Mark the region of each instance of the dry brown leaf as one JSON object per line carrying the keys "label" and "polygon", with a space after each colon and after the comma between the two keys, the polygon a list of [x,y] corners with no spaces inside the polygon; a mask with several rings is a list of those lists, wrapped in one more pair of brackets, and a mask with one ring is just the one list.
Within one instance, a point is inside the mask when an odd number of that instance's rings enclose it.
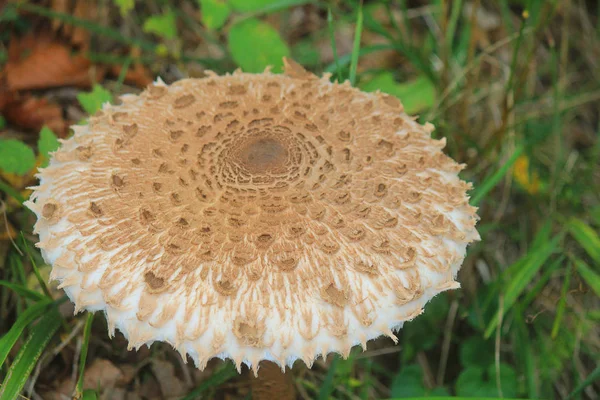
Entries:
{"label": "dry brown leaf", "polygon": [[151,365],[153,373],[161,388],[163,395],[170,397],[173,396],[182,396],[186,394],[188,389],[183,381],[176,376],[174,367],[170,362],[159,360],[153,360]]}
{"label": "dry brown leaf", "polygon": [[[108,360],[104,359],[95,359],[91,365],[85,368],[83,389],[86,390],[88,389],[97,390],[99,387],[101,392],[108,391],[116,386],[118,380],[121,375],[121,370]],[[75,386],[75,382],[70,379],[65,379],[55,391],[49,393],[45,393],[45,398],[54,399],[59,399],[70,398],[71,395]]]}
{"label": "dry brown leaf", "polygon": [[69,123],[63,117],[62,110],[60,106],[45,99],[37,98],[28,94],[21,96],[17,94],[4,92],[6,93],[0,93],[0,111],[7,121],[16,126],[29,130],[38,131],[45,125],[51,129],[60,137],[65,137],[68,131]]}
{"label": "dry brown leaf", "polygon": [[[85,1],[51,0],[51,7],[53,11],[64,14],[68,14],[80,19],[88,20],[92,19],[97,12],[97,5],[95,2]],[[82,49],[87,48],[90,40],[90,33],[86,28],[63,23],[63,22],[57,19],[52,19],[52,29],[56,32],[61,31],[63,37],[69,40],[74,45]]]}
{"label": "dry brown leaf", "polygon": [[66,86],[90,87],[93,82],[99,81],[104,77],[105,67],[93,67],[91,61],[81,54],[72,54],[71,49],[65,44],[47,37],[42,34],[30,34],[22,38],[12,38],[8,50],[8,61],[4,70],[5,87],[10,91]]}

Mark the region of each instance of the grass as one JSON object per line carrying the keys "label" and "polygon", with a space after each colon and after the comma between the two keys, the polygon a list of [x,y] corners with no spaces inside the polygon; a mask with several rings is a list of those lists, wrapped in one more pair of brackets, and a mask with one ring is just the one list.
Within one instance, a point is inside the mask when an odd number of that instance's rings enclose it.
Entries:
{"label": "grass", "polygon": [[[591,399],[600,396],[600,320],[600,156],[600,72],[600,7],[588,1],[484,0],[466,1],[314,1],[292,0],[266,1],[241,11],[232,6],[222,27],[210,31],[200,24],[197,2],[174,1],[177,37],[173,39],[146,33],[139,26],[163,9],[164,1],[141,3],[121,18],[112,3],[105,3],[113,12],[107,21],[24,2],[0,9],[0,23],[7,21],[7,31],[19,36],[51,22],[85,30],[93,37],[84,51],[99,66],[124,65],[118,77],[100,83],[115,96],[130,91],[126,75],[138,62],[168,83],[207,67],[221,73],[237,67],[227,45],[230,27],[253,18],[271,24],[287,48],[280,48],[318,74],[329,71],[334,79],[362,87],[383,73],[394,77],[378,89],[393,92],[406,82],[425,81],[434,86],[435,98],[426,100],[419,120],[436,124],[435,137],[447,137],[447,154],[468,165],[461,176],[474,184],[470,203],[479,207],[481,241],[471,246],[459,277],[463,289],[440,295],[427,305],[426,313],[403,327],[398,347],[385,338],[371,342],[367,352],[353,351],[347,361],[337,356],[317,361],[311,370],[297,363],[292,372],[300,397],[325,399],[418,398],[552,398]],[[175,365],[177,379],[190,381],[186,400],[203,396],[248,396],[246,385],[229,363],[210,363],[206,374],[200,375],[189,365],[179,364],[178,357],[167,344],[154,344],[151,351],[127,352],[123,338],[106,339],[103,317],[73,316],[58,307],[66,298],[46,283],[48,269],[34,245],[33,216],[21,206],[28,196],[26,186],[34,183],[33,170],[28,181],[0,172],[0,400],[52,392],[60,382],[72,382],[77,398],[93,398],[107,388],[84,388],[83,379],[93,361],[102,359],[135,372],[125,391],[160,385],[151,363],[159,359]],[[35,136],[9,121],[0,134],[7,133],[35,147]],[[11,35],[0,33],[0,60],[7,60]],[[81,345],[69,342],[81,318],[86,318]],[[259,42],[254,49],[244,49],[257,59],[270,60]],[[80,107],[74,95],[64,101],[64,110]],[[5,220],[22,236],[8,239]],[[54,89],[39,91],[51,97],[60,93]]]}

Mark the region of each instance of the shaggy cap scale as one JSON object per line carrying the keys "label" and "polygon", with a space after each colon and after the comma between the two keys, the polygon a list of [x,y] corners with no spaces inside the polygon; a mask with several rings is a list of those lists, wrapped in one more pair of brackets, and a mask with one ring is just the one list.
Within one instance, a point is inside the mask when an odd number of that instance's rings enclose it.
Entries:
{"label": "shaggy cap scale", "polygon": [[475,209],[468,204],[469,185],[456,176],[462,167],[441,152],[446,142],[431,139],[432,124],[421,125],[405,114],[399,101],[388,95],[364,93],[345,84],[330,83],[328,76],[318,78],[286,59],[285,75],[240,73],[179,81],[169,86],[157,81],[139,96],[124,95],[120,106],[105,105],[85,126],[74,126],[75,133],[53,156],[27,206],[36,213],[41,252],[56,278],[79,310],[105,311],[111,335],[117,327],[129,340],[131,349],[157,341],[167,341],[203,369],[212,357],[231,358],[239,368],[242,362],[257,370],[260,360],[271,360],[283,367],[301,358],[310,367],[317,355],[335,352],[347,355],[352,347],[384,334],[396,340],[392,331],[421,313],[426,302],[442,291],[459,287],[455,279],[469,242],[477,239]]}

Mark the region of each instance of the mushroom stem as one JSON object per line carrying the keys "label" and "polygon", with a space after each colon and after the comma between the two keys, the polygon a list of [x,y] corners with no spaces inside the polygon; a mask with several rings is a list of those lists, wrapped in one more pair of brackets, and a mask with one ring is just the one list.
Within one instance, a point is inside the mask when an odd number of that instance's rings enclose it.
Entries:
{"label": "mushroom stem", "polygon": [[252,399],[256,400],[275,399],[286,400],[292,400],[296,398],[294,385],[291,372],[283,373],[279,366],[272,362],[266,360],[261,362],[260,368],[258,372],[258,377],[251,376]]}

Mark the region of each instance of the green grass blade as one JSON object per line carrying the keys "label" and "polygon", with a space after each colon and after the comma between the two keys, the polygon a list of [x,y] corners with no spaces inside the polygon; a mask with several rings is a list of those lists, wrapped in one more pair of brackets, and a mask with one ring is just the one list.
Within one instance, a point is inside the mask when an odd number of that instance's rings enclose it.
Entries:
{"label": "green grass blade", "polygon": [[558,305],[557,306],[556,316],[553,325],[551,333],[551,338],[556,339],[560,329],[566,306],[566,297],[569,289],[572,269],[569,265],[566,278],[564,280]]}
{"label": "green grass blade", "polygon": [[197,399],[201,397],[200,395],[210,389],[215,388],[220,385],[226,382],[237,375],[237,372],[234,366],[231,362],[226,362],[221,369],[211,375],[211,377],[202,382],[199,386],[192,391],[187,394],[182,400],[192,400]]}
{"label": "green grass blade", "polygon": [[80,356],[79,363],[79,376],[77,382],[75,391],[74,398],[78,399],[82,397],[83,391],[84,375],[90,337],[92,324],[93,323],[94,313],[88,311],[88,313],[84,329],[83,339]]}
{"label": "green grass blade", "polygon": [[19,351],[7,374],[0,388],[0,400],[12,400],[17,398],[42,353],[50,340],[59,327],[62,320],[57,310],[53,308],[52,312],[46,314],[39,322],[33,330],[31,334]]}
{"label": "green grass blade", "polygon": [[595,293],[596,295],[600,297],[600,274],[598,274],[594,271],[582,260],[576,258],[575,262],[576,268],[579,274]]}
{"label": "green grass blade", "polygon": [[334,378],[340,361],[340,357],[334,356],[333,360],[329,366],[327,374],[323,382],[319,391],[318,398],[320,400],[328,400],[333,392],[334,390]]}
{"label": "green grass blade", "polygon": [[0,279],[0,285],[12,290],[20,296],[27,298],[31,300],[38,301],[46,297],[39,293],[29,289],[22,285],[9,282]]}
{"label": "green grass blade", "polygon": [[506,163],[490,176],[485,179],[474,191],[473,195],[471,199],[471,204],[475,206],[479,204],[484,197],[488,193],[494,188],[507,173],[513,165],[524,150],[524,146],[521,145],[516,148],[514,152],[511,156]]}
{"label": "green grass blade", "polygon": [[575,239],[586,251],[596,264],[600,265],[600,238],[597,232],[594,231],[591,227],[581,220],[573,217],[568,223],[568,229],[570,233]]}
{"label": "green grass blade", "polygon": [[446,34],[446,45],[449,52],[452,52],[452,46],[459,18],[463,9],[462,0],[457,0],[452,3],[452,8],[450,18],[448,22]]}
{"label": "green grass blade", "polygon": [[540,248],[530,252],[523,258],[516,263],[522,263],[522,265],[508,283],[504,292],[504,305],[503,310],[499,310],[493,318],[486,330],[484,335],[486,339],[490,337],[499,322],[501,316],[504,316],[511,308],[517,299],[524,291],[527,286],[547,260],[555,250],[563,235],[560,234]]}
{"label": "green grass blade", "polygon": [[28,308],[20,315],[7,333],[0,338],[0,367],[4,362],[8,354],[21,335],[26,326],[27,326],[36,319],[43,315],[46,311],[49,305],[53,302],[52,299],[44,299]]}
{"label": "green grass blade", "polygon": [[516,350],[515,354],[519,360],[517,365],[521,365],[525,373],[527,391],[528,397],[534,399],[539,398],[538,384],[539,376],[539,372],[536,367],[536,359],[534,355],[533,348],[530,340],[526,323],[523,311],[526,307],[521,304],[518,304],[515,314],[515,336],[514,345],[516,346]]}
{"label": "green grass blade", "polygon": [[335,64],[337,79],[339,81],[341,81],[342,77],[341,69],[338,56],[335,35],[335,30],[333,18],[331,8],[328,8],[327,20],[328,24],[328,28],[333,55]]}
{"label": "green grass blade", "polygon": [[600,379],[600,365],[597,365],[595,369],[590,373],[586,379],[577,386],[574,391],[569,394],[566,399],[568,400],[580,394],[587,386],[591,385],[599,379]]}
{"label": "green grass blade", "polygon": [[351,85],[354,86],[356,81],[357,66],[359,57],[360,47],[363,25],[363,7],[362,2],[359,7],[354,38],[353,49],[350,67],[350,71],[349,78]]}
{"label": "green grass blade", "polygon": [[8,184],[4,182],[4,181],[0,179],[0,192],[3,192],[12,197],[16,200],[21,204],[25,201],[25,198],[16,190]]}
{"label": "green grass blade", "polygon": [[48,298],[52,298],[51,294],[44,279],[42,278],[36,263],[34,259],[27,243],[27,240],[21,230],[21,236],[26,255],[27,254],[30,261],[35,275],[44,293]]}

